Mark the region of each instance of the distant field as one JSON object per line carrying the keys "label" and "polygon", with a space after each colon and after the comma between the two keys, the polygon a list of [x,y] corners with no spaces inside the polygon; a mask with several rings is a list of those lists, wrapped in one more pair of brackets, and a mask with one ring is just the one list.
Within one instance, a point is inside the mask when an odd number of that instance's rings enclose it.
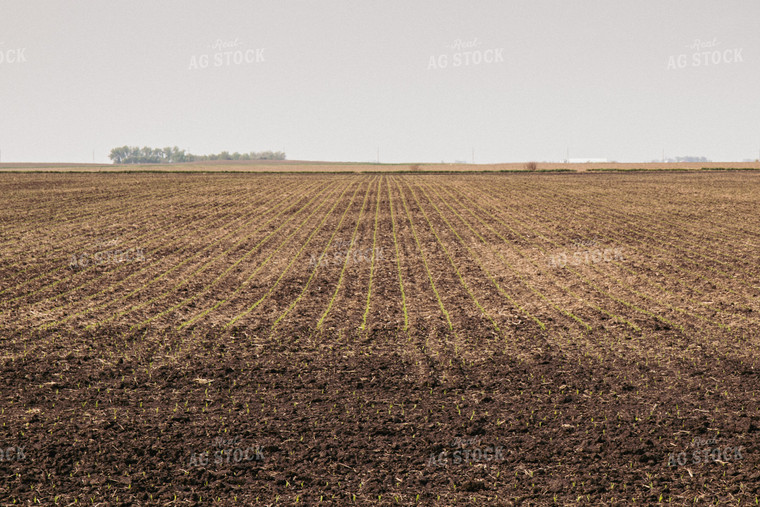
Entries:
{"label": "distant field", "polygon": [[[588,503],[588,494],[607,503],[712,502],[728,499],[748,505],[760,495],[760,363],[760,175],[750,172],[532,174],[0,174],[0,378],[5,440],[25,443],[28,461],[1,463],[0,497],[17,501],[156,502],[205,502],[216,494],[236,496],[241,503],[438,503]],[[259,448],[262,459],[198,463],[197,454],[216,452],[219,433]],[[405,166],[286,164],[182,165],[186,168],[286,168],[290,171],[409,169]],[[634,165],[638,168],[703,168],[705,164]],[[485,166],[421,166],[422,170],[484,168]],[[626,164],[587,164],[584,169],[619,167]],[[519,163],[489,169],[522,168]]]}
{"label": "distant field", "polygon": [[[439,172],[525,171],[525,163],[483,164],[379,164],[365,163],[297,161],[285,160],[283,161],[224,161],[198,162],[179,164],[131,164],[123,165],[101,164],[46,164],[24,163],[0,163],[0,171],[120,172],[128,171],[209,172],[394,172],[418,171]],[[760,162],[706,162],[702,163],[582,163],[537,163],[538,171],[562,171],[581,172],[598,170],[698,170],[714,168],[725,169],[760,169]]]}

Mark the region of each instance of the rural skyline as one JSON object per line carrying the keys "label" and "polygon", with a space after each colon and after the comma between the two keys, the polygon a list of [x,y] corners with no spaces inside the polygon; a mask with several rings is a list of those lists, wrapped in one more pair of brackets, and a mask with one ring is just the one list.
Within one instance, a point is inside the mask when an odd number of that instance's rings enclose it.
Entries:
{"label": "rural skyline", "polygon": [[407,2],[269,1],[208,3],[195,0],[160,2],[79,0],[46,4],[43,16],[37,2],[7,0],[0,4],[0,161],[9,162],[108,163],[108,151],[120,145],[177,146],[194,153],[285,151],[289,159],[399,163],[556,161],[592,158],[623,162],[646,162],[682,156],[704,157],[713,161],[756,160],[760,155],[760,102],[757,98],[760,3],[752,1],[558,1]]}

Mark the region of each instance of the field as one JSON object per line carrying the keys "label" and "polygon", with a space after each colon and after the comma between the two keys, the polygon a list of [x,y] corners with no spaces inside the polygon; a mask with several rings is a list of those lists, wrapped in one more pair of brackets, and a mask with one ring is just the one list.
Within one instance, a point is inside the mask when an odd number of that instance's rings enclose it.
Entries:
{"label": "field", "polygon": [[0,173],[0,401],[2,409],[0,491],[3,504],[40,502],[44,504],[251,504],[556,504],[709,503],[756,504],[760,495],[759,347],[760,341],[760,176],[747,170],[679,173],[337,174]]}
{"label": "field", "polygon": [[[186,163],[164,164],[125,164],[19,163],[0,163],[0,172],[173,172],[251,172],[274,173],[325,173],[348,172],[353,173],[396,172],[522,172],[526,170],[526,163],[473,164],[469,163],[401,164],[308,161],[292,160],[256,160],[250,161],[216,160]],[[700,162],[624,163],[612,162],[598,163],[579,163],[537,162],[537,171],[583,172],[590,171],[695,171],[707,169],[719,169],[756,170],[760,169],[760,160],[745,162]]]}

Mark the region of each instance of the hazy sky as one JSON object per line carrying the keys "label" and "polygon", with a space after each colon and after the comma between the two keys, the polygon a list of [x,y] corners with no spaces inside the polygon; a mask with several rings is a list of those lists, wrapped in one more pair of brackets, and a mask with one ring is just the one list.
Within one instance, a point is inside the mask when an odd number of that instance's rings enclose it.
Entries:
{"label": "hazy sky", "polygon": [[716,162],[760,157],[760,0],[613,1],[609,0],[400,1],[206,1],[0,0],[0,146],[2,162],[92,162],[107,162],[110,149],[120,145],[178,146],[197,154],[240,151],[285,150],[289,159],[375,161],[379,145],[381,162],[472,160],[483,163],[540,160],[589,157],[636,162],[683,155],[705,156]]}

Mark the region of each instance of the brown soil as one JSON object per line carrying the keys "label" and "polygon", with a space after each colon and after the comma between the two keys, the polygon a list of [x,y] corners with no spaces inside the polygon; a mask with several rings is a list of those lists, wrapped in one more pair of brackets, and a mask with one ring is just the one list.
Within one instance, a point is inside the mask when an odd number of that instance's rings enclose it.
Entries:
{"label": "brown soil", "polygon": [[[760,180],[750,173],[475,175],[432,176],[320,175],[3,174],[0,191],[6,200],[0,215],[0,377],[3,424],[0,430],[0,497],[5,503],[228,504],[511,504],[754,503],[760,496],[759,334]],[[141,247],[145,258],[71,267],[70,256]],[[623,254],[605,259],[601,251],[616,248]],[[551,263],[565,253],[565,267]]]}

